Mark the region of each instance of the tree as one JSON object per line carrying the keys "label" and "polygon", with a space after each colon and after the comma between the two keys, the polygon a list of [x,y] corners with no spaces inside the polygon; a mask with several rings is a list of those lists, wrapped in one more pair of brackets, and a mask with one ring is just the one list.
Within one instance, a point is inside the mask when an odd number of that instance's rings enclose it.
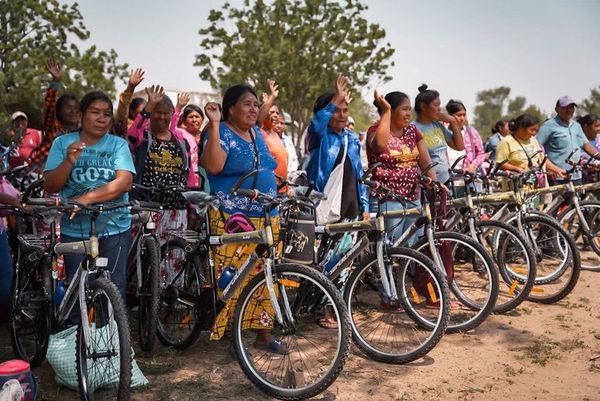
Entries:
{"label": "tree", "polygon": [[600,114],[600,86],[592,89],[591,88],[590,95],[587,99],[582,100],[580,107],[582,114]]}
{"label": "tree", "polygon": [[355,132],[357,133],[365,131],[372,125],[374,121],[378,119],[375,107],[360,96],[356,95],[352,100],[349,106],[349,110],[350,116],[354,117],[355,123]]}
{"label": "tree", "polygon": [[127,64],[118,64],[116,52],[112,49],[108,51],[100,51],[94,45],[83,51],[71,42],[72,37],[84,41],[91,35],[85,26],[77,2],[71,5],[59,4],[59,0],[21,0],[0,2],[0,105],[2,122],[7,123],[7,114],[18,108],[26,112],[32,125],[39,125],[43,104],[43,91],[47,84],[49,77],[44,65],[47,58],[52,57],[62,64],[66,72],[62,84],[68,91],[80,96],[91,90],[99,90],[107,93],[111,96],[115,96],[115,81],[119,79],[123,80],[127,75]]}
{"label": "tree", "polygon": [[479,131],[484,140],[491,134],[491,128],[498,120],[508,120],[516,117],[521,114],[526,113],[535,116],[542,122],[546,117],[538,107],[534,105],[526,106],[527,102],[526,98],[522,96],[518,96],[512,99],[509,98],[511,89],[507,87],[502,86],[495,88],[481,91],[477,93],[477,104],[474,110],[473,126]]}
{"label": "tree", "polygon": [[[368,7],[355,0],[346,0],[343,4],[329,0],[276,0],[268,4],[263,0],[253,1],[245,0],[243,8],[233,8],[227,3],[219,10],[211,10],[208,19],[208,27],[200,29],[202,54],[197,55],[195,65],[201,68],[200,77],[222,91],[230,85],[246,82],[262,90],[266,89],[268,79],[276,79],[281,89],[277,103],[290,114],[296,128],[293,137],[298,150],[302,134],[308,125],[312,114],[313,104],[318,95],[328,90],[333,90],[336,76],[342,72],[349,77],[351,84],[355,89],[368,85],[372,78],[383,82],[391,80],[386,74],[387,68],[393,64],[389,59],[394,52],[389,43],[381,44],[386,32],[378,25],[370,23],[360,15]],[[228,30],[224,26],[236,27]]]}

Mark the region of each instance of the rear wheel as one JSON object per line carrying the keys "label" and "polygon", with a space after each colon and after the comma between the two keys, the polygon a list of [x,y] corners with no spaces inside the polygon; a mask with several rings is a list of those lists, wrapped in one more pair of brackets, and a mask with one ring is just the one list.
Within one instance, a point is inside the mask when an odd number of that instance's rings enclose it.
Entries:
{"label": "rear wheel", "polygon": [[588,234],[582,229],[579,216],[575,207],[566,210],[556,217],[563,228],[569,232],[575,240],[578,247],[583,254],[581,256],[581,266],[583,270],[600,271],[600,202],[596,201],[581,201],[580,206],[590,230]]}
{"label": "rear wheel", "polygon": [[140,289],[138,311],[139,317],[138,321],[141,349],[148,352],[153,350],[155,344],[157,327],[159,299],[158,291],[160,258],[160,249],[158,241],[152,236],[148,236],[143,239],[142,256],[142,288]]}
{"label": "rear wheel", "polygon": [[10,305],[9,321],[12,346],[17,358],[28,361],[32,368],[38,367],[45,360],[50,332],[52,311],[50,266],[47,259],[42,259],[39,266],[32,269],[21,265],[13,278]]}
{"label": "rear wheel", "polygon": [[130,396],[132,358],[130,344],[129,329],[126,311],[120,295],[115,285],[104,278],[97,278],[90,283],[86,293],[86,310],[81,313],[81,323],[78,328],[76,340],[76,357],[80,396],[83,401],[102,400],[128,400]]}
{"label": "rear wheel", "polygon": [[202,327],[199,308],[207,306],[201,304],[201,291],[205,281],[196,259],[191,256],[192,246],[180,238],[173,238],[165,243],[161,250],[161,257],[159,277],[159,297],[157,334],[159,339],[165,346],[169,346],[182,350],[192,345],[200,336]]}

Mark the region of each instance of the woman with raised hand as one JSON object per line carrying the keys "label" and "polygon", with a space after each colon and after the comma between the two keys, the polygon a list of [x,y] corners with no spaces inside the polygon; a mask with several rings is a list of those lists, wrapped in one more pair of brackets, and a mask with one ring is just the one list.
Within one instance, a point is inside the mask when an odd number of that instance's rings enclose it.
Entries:
{"label": "woman with raised hand", "polygon": [[[308,178],[313,182],[318,191],[323,191],[335,167],[342,163],[343,167],[343,179],[342,204],[339,215],[341,219],[354,219],[358,218],[369,219],[369,203],[366,187],[358,182],[363,172],[360,155],[360,143],[358,137],[347,128],[350,94],[348,88],[348,79],[341,74],[336,81],[336,93],[328,92],[318,96],[313,109],[314,115],[308,129],[308,150],[310,155],[306,170]],[[344,143],[347,143],[347,148],[344,152]],[[342,160],[344,153],[346,158]]]}
{"label": "woman with raised hand", "polygon": [[[381,163],[380,167],[376,168],[373,173],[373,180],[401,195],[412,202],[407,207],[420,207],[420,174],[431,162],[427,148],[421,134],[414,124],[410,123],[411,113],[411,107],[410,100],[407,95],[401,92],[390,92],[384,98],[375,89],[374,96],[374,102],[381,119],[367,130],[367,155],[370,165]],[[386,226],[395,227],[392,234],[393,238],[399,238],[414,221],[417,217],[405,217],[386,220]],[[385,204],[385,210],[390,211],[399,210],[405,208],[400,202],[388,200]],[[372,197],[370,201],[370,212],[377,212],[377,199]],[[434,169],[429,169],[427,176],[436,182],[437,178]]]}
{"label": "woman with raised hand", "polygon": [[[419,93],[415,100],[415,110],[417,114],[417,119],[413,122],[421,133],[427,147],[432,162],[437,164],[435,168],[438,180],[442,183],[446,183],[450,178],[448,170],[450,166],[448,155],[448,147],[458,151],[464,150],[464,145],[463,138],[460,127],[456,119],[447,113],[441,111],[441,104],[439,92],[429,89],[425,83],[419,87]],[[449,124],[449,130],[444,124]]]}
{"label": "woman with raised hand", "polygon": [[[55,139],[49,153],[44,172],[44,189],[50,193],[59,192],[61,199],[76,201],[85,204],[114,202],[118,203],[127,202],[135,170],[127,142],[123,139],[109,133],[113,120],[113,105],[109,97],[101,92],[90,92],[81,99],[80,110],[82,117],[81,130],[63,135]],[[131,241],[131,216],[127,208],[100,213],[96,223],[101,255],[108,258],[107,270],[111,271],[111,278],[125,300],[126,272],[126,260]],[[63,215],[61,222],[61,242],[72,242],[90,238],[90,219],[85,212],[80,212],[73,216]],[[84,255],[64,255],[64,262],[68,279],[73,277]]]}
{"label": "woman with raised hand", "polygon": [[[188,143],[181,134],[170,129],[174,108],[173,104],[161,86],[153,86],[146,89],[148,101],[128,131],[130,146],[134,154],[137,172],[133,181],[144,186],[158,189],[171,186],[183,187],[194,182],[193,171],[190,167],[190,151]],[[166,212],[161,216],[156,214],[159,236],[163,243],[166,239],[168,230],[182,231],[187,228],[187,202],[179,192],[166,190],[151,194],[133,191],[136,198],[157,202],[161,202]]]}
{"label": "woman with raised hand", "polygon": [[132,124],[134,119],[141,110],[145,104],[144,99],[140,98],[131,99],[137,86],[144,80],[144,70],[140,68],[137,68],[131,71],[127,86],[123,92],[119,96],[119,100],[117,110],[115,116],[115,122],[113,130],[114,133],[122,137],[126,137],[128,130]]}
{"label": "woman with raised hand", "polygon": [[204,182],[205,173],[202,168],[199,172],[199,146],[201,139],[201,131],[205,116],[200,106],[193,104],[188,104],[191,96],[187,93],[183,92],[178,94],[177,99],[177,103],[171,123],[171,128],[174,132],[178,130],[188,143],[190,150],[191,162],[191,166],[193,173],[193,180],[188,184],[191,186],[198,186],[200,182],[200,177],[202,174]]}
{"label": "woman with raised hand", "polygon": [[[219,211],[210,210],[210,229],[212,235],[219,235],[225,232],[225,222],[236,220],[244,220],[243,226],[259,229],[264,227],[264,206],[260,203],[243,196],[231,194],[231,190],[241,177],[253,170],[257,170],[257,174],[242,183],[241,188],[254,189],[274,197],[277,193],[274,171],[277,164],[271,155],[257,124],[265,118],[271,105],[267,102],[259,109],[258,98],[254,89],[247,85],[242,84],[230,87],[225,92],[222,104],[222,112],[216,103],[208,103],[205,107],[205,114],[209,121],[207,129],[203,135],[203,142],[200,165],[206,169],[212,193],[220,199],[221,205]],[[257,305],[255,309],[256,318],[251,320],[248,328],[258,331],[255,346],[286,355],[288,350],[285,344],[271,335],[271,326],[273,311]],[[257,246],[252,244],[242,246],[238,245],[223,245],[215,250],[215,266],[217,278],[229,264],[238,270]],[[211,332],[211,339],[221,339],[228,328],[240,293],[245,284],[257,274],[256,269],[249,273],[244,282],[217,317]],[[273,233],[277,239],[279,228],[279,224],[275,209],[272,213]]]}

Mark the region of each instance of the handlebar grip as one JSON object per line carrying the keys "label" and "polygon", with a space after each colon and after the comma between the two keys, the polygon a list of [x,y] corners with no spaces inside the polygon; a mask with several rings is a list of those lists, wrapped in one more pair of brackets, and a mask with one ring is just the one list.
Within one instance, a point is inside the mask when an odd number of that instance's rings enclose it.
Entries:
{"label": "handlebar grip", "polygon": [[368,186],[373,189],[375,189],[379,188],[380,184],[378,182],[369,180],[362,180],[362,182],[363,184]]}
{"label": "handlebar grip", "polygon": [[234,191],[233,190],[234,194],[245,196],[249,198],[253,199],[257,197],[258,193],[256,190],[252,190],[240,188],[239,187],[238,189]]}
{"label": "handlebar grip", "polygon": [[134,206],[136,206],[140,208],[149,209],[162,209],[162,205],[161,204],[157,202],[143,201],[136,201],[134,204]]}
{"label": "handlebar grip", "polygon": [[47,198],[30,198],[23,202],[23,203],[27,205],[36,206],[56,206],[58,202],[58,200],[57,199]]}

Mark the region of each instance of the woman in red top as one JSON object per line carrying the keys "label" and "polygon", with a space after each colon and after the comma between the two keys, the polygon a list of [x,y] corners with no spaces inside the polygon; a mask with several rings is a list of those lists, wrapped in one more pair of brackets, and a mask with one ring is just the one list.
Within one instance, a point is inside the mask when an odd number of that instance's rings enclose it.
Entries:
{"label": "woman in red top", "polygon": [[[381,117],[379,121],[367,130],[367,155],[370,166],[380,161],[382,165],[375,170],[372,179],[400,194],[412,202],[406,207],[413,207],[420,206],[420,196],[419,179],[421,170],[427,167],[431,162],[428,150],[419,131],[415,125],[410,123],[411,117],[411,107],[410,100],[407,95],[401,92],[392,92],[383,97],[376,90],[374,103]],[[398,238],[413,222],[416,218],[410,217],[386,219],[386,228],[395,227],[392,234],[393,238]],[[399,201],[386,201],[383,209],[390,211],[405,208]],[[370,212],[377,212],[377,198],[370,197]],[[426,175],[433,180],[437,180],[435,169],[430,169]],[[409,242],[415,242],[413,237]]]}

